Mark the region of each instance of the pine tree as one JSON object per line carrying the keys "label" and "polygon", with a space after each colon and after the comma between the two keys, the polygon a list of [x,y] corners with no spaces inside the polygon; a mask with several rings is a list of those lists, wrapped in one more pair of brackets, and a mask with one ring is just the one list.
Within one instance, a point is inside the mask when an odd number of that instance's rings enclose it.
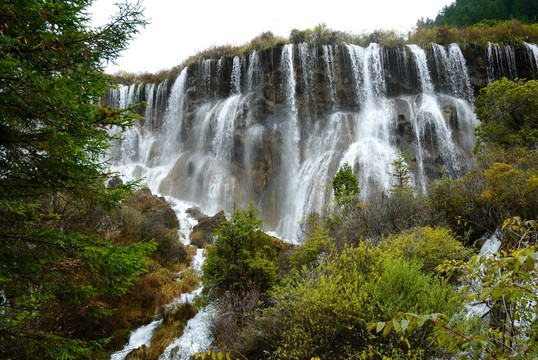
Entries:
{"label": "pine tree", "polygon": [[358,195],[360,190],[358,185],[358,181],[354,174],[353,175],[353,170],[350,165],[346,162],[339,169],[332,181],[332,185],[335,198],[337,202],[343,200],[353,197]]}
{"label": "pine tree", "polygon": [[89,358],[92,352],[106,342],[71,330],[65,325],[78,321],[98,328],[98,319],[112,311],[99,303],[102,296],[116,296],[124,293],[135,276],[145,271],[145,256],[156,247],[151,241],[124,247],[102,240],[90,231],[73,231],[66,219],[77,216],[66,212],[74,212],[97,205],[107,208],[113,208],[131,188],[133,183],[107,190],[105,183],[111,175],[102,159],[113,138],[108,131],[112,125],[124,128],[130,125],[136,116],[132,109],[119,110],[97,105],[110,86],[110,79],[103,71],[103,64],[114,60],[141,26],[145,25],[139,4],[120,4],[117,16],[101,28],[90,28],[87,10],[92,0],[5,0],[0,5],[0,346],[2,356],[11,359],[25,358],[56,359]]}

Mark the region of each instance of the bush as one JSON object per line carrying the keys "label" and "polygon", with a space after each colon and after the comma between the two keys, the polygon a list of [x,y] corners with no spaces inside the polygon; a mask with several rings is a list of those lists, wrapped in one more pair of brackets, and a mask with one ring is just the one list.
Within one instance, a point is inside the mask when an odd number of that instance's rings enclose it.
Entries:
{"label": "bush", "polygon": [[434,228],[427,226],[425,227],[418,227],[404,231],[400,234],[396,236],[391,236],[386,240],[387,251],[396,256],[401,256],[409,260],[420,261],[422,271],[433,272],[435,268],[446,260],[463,260],[470,255],[470,250],[466,249],[454,236],[450,230],[445,228]]}
{"label": "bush", "polygon": [[[258,324],[259,330],[273,348],[264,350],[272,352],[271,359],[305,359],[315,355],[321,358],[351,358],[373,346],[380,348],[385,347],[390,354],[393,348],[407,348],[399,337],[383,338],[369,335],[366,331],[366,324],[381,316],[393,316],[399,311],[420,311],[424,309],[452,312],[448,301],[453,289],[434,275],[426,275],[421,272],[419,263],[395,257],[366,243],[361,243],[358,247],[345,249],[341,254],[328,257],[318,268],[305,270],[298,274],[292,276],[287,285],[278,287],[274,292],[273,307],[264,310]],[[421,341],[429,329],[409,337],[411,343],[418,347],[427,345]]]}
{"label": "bush", "polygon": [[[481,151],[473,168],[460,179],[454,180],[446,178],[433,182],[430,186],[428,197],[428,202],[434,213],[434,218],[448,222],[460,235],[464,235],[464,231],[472,230],[474,239],[486,232],[493,233],[498,226],[507,218],[518,216],[522,218],[534,218],[538,212],[538,154],[534,151],[516,148],[504,149],[490,145]],[[465,228],[457,224],[457,219],[463,219],[462,224],[467,224]]]}
{"label": "bush", "polygon": [[538,146],[538,81],[534,80],[525,81],[520,79],[512,81],[504,78],[489,84],[481,90],[477,98],[475,111],[481,123],[475,130],[478,139],[477,146],[487,143],[498,145],[507,148],[516,146],[534,149]]}

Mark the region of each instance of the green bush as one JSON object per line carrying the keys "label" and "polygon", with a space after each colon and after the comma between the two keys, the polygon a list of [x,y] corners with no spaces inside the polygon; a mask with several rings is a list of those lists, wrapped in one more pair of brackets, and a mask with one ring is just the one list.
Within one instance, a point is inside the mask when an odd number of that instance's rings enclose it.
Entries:
{"label": "green bush", "polygon": [[[321,358],[350,358],[374,346],[392,353],[392,349],[407,348],[404,341],[397,337],[384,338],[370,335],[366,333],[366,324],[378,318],[391,317],[400,311],[424,311],[420,309],[452,312],[448,300],[452,292],[452,288],[435,276],[422,273],[417,262],[394,257],[378,248],[374,247],[362,242],[358,247],[345,249],[341,254],[328,257],[319,267],[305,270],[299,274],[293,275],[286,285],[278,287],[274,292],[273,307],[264,310],[258,324],[262,335],[271,346],[272,359],[308,359],[315,355]],[[421,340],[429,330],[424,330],[409,337],[409,342],[418,347],[425,347]]]}
{"label": "green bush", "polygon": [[534,149],[538,146],[538,81],[534,80],[527,81],[519,79],[512,81],[505,78],[489,84],[487,87],[481,89],[476,101],[475,111],[481,123],[475,130],[478,139],[477,146],[487,143],[498,145],[507,148],[516,146]]}
{"label": "green bush", "polygon": [[445,228],[434,228],[427,226],[425,227],[418,227],[404,231],[400,234],[396,236],[391,236],[387,239],[386,244],[390,253],[396,256],[401,256],[407,259],[421,262],[421,270],[431,272],[440,264],[447,260],[463,260],[470,255],[470,250],[466,249],[454,236],[450,230]]}

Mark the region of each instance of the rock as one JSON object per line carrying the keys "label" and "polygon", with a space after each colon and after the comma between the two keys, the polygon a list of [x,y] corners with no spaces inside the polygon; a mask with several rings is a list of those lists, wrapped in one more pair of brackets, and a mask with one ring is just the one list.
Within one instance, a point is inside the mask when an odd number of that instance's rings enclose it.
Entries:
{"label": "rock", "polygon": [[123,181],[120,177],[119,175],[115,175],[108,183],[108,187],[111,189],[117,189],[115,188],[119,185],[123,185]]}
{"label": "rock", "polygon": [[196,220],[199,221],[203,218],[208,217],[208,216],[203,213],[199,207],[192,207],[186,210],[187,215],[188,214]]}
{"label": "rock", "polygon": [[207,216],[200,219],[197,225],[194,226],[192,231],[190,235],[190,240],[191,244],[196,246],[199,248],[203,248],[207,244],[212,243],[213,239],[212,235],[212,231],[222,222],[226,220],[225,215],[223,210],[222,210],[212,217]]}

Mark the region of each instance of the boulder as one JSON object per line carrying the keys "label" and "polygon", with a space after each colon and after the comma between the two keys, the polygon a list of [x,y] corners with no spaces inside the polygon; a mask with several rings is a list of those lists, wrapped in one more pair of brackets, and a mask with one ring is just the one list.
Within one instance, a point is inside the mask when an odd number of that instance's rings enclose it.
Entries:
{"label": "boulder", "polygon": [[213,243],[212,231],[221,223],[226,220],[226,218],[223,210],[222,210],[216,214],[212,217],[203,217],[199,220],[198,224],[194,226],[191,232],[190,236],[190,240],[191,244],[196,246],[199,248],[203,248],[207,244]]}

